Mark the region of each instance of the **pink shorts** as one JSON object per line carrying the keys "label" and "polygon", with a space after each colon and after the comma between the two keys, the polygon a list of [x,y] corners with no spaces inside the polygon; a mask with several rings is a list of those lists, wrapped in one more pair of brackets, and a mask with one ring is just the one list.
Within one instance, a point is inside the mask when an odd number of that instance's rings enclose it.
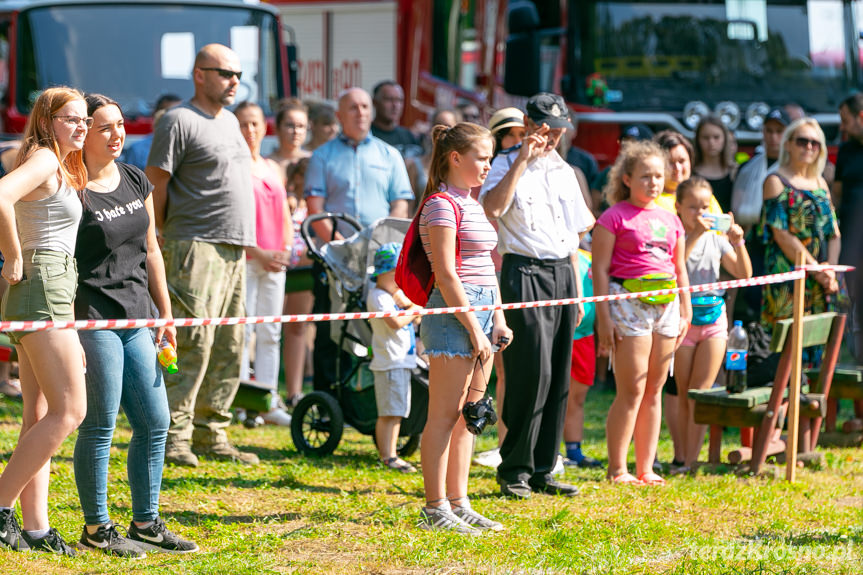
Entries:
{"label": "pink shorts", "polygon": [[714,338],[718,339],[727,340],[728,336],[728,327],[727,312],[724,310],[715,323],[707,325],[690,325],[681,346],[694,346],[703,341]]}

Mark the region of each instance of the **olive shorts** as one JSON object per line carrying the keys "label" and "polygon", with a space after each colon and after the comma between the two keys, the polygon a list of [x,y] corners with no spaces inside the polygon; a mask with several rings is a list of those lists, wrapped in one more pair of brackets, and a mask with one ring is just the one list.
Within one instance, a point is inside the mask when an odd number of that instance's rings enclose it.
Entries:
{"label": "olive shorts", "polygon": [[[9,286],[0,303],[0,316],[5,321],[70,321],[75,319],[73,304],[77,286],[77,268],[74,258],[66,253],[41,250],[28,250],[23,253],[23,278],[19,283]],[[8,332],[9,339],[15,344],[19,343],[22,337],[32,332],[26,331]]]}

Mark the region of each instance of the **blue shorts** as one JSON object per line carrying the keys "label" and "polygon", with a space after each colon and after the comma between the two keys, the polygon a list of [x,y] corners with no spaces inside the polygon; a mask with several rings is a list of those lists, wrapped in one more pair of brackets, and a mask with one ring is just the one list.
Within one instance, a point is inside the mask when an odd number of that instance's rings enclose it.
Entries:
{"label": "blue shorts", "polygon": [[[468,332],[454,314],[442,314],[424,316],[421,325],[421,339],[425,347],[425,352],[431,356],[442,355],[448,357],[472,357],[472,346]],[[495,303],[497,292],[496,288],[479,286],[468,284],[462,284],[470,305],[490,305]],[[490,338],[493,325],[493,311],[474,312],[484,333]],[[439,308],[448,307],[439,289],[435,286],[430,296],[425,308]]]}

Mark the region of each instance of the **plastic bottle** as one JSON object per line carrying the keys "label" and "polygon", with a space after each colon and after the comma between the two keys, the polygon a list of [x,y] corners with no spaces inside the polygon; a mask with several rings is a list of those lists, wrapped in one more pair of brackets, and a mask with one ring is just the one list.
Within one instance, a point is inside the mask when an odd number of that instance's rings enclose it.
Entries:
{"label": "plastic bottle", "polygon": [[169,374],[174,374],[178,372],[177,358],[177,354],[173,346],[164,337],[159,344],[158,362],[159,361]]}
{"label": "plastic bottle", "polygon": [[726,389],[728,393],[739,393],[746,390],[747,386],[747,369],[748,349],[749,345],[747,333],[743,327],[742,321],[734,321],[734,323],[728,338],[725,363],[726,375]]}

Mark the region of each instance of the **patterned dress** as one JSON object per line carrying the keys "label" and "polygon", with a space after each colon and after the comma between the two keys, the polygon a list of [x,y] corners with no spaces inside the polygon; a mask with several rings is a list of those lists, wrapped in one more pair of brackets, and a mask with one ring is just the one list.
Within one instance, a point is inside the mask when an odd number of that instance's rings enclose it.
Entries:
{"label": "patterned dress", "polygon": [[[775,198],[765,200],[762,210],[760,227],[765,245],[765,273],[772,274],[792,271],[795,263],[788,259],[773,238],[772,229],[786,230],[799,239],[811,255],[819,262],[826,262],[828,241],[838,234],[837,219],[829,196],[825,189],[800,190],[793,187],[782,177],[783,191]],[[763,301],[761,322],[767,329],[771,329],[776,320],[792,317],[793,282],[763,285]],[[813,276],[809,275],[806,280],[804,312],[808,314],[833,311],[835,306],[835,296],[828,296]]]}

